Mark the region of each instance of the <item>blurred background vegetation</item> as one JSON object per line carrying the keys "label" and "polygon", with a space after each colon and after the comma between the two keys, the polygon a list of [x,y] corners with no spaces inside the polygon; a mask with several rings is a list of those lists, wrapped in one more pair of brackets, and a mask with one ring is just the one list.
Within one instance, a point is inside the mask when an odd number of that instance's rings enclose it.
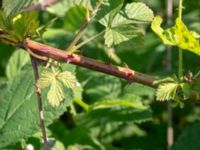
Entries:
{"label": "blurred background vegetation", "polygon": [[[85,69],[69,65],[75,72],[78,79],[82,86],[79,93],[82,100],[88,104],[93,104],[100,101],[110,101],[118,99],[121,100],[126,99],[134,101],[135,105],[139,105],[135,109],[119,107],[107,108],[99,109],[86,113],[84,109],[75,104],[76,113],[71,108],[61,116],[60,119],[55,120],[48,128],[49,137],[53,137],[58,140],[57,149],[82,150],[98,149],[115,150],[163,150],[167,149],[167,121],[168,115],[166,102],[155,102],[154,89],[135,83],[129,84],[125,81],[120,79]],[[112,48],[107,48],[104,44],[104,39],[101,37],[81,48],[81,54],[85,56],[119,65],[126,65],[132,69],[148,74],[161,77],[174,74],[177,74],[178,62],[178,51],[176,47],[172,47],[172,71],[166,71],[166,48],[161,41],[152,31],[148,26],[143,40],[135,40],[123,43]],[[47,44],[61,49],[65,49],[72,39],[74,35],[79,28],[84,18],[84,10],[74,7],[71,0],[60,0],[62,1],[44,11],[40,12],[39,17],[41,25],[45,25],[55,17],[59,18],[53,23],[52,23],[44,34],[43,41]],[[185,100],[184,108],[174,107],[173,112],[174,144],[171,149],[180,150],[198,150],[200,146],[199,137],[200,139],[200,105]],[[183,13],[183,20],[188,27],[200,34],[200,0],[194,0],[186,1],[182,1],[184,6]],[[6,76],[5,69],[8,62],[14,51],[14,48],[0,43],[0,81],[3,81]],[[154,12],[154,14],[163,16],[165,28],[167,19],[167,0],[138,0],[137,2],[145,2]],[[197,72],[200,68],[200,61],[199,56],[184,50],[184,72]],[[82,41],[102,30],[103,26],[95,21],[89,27],[82,39]],[[27,140],[26,143],[35,145],[35,149],[40,149],[39,137],[37,134]],[[173,13],[173,19],[177,17],[177,10],[178,0],[174,2]],[[133,0],[126,0],[124,3],[136,2]]]}

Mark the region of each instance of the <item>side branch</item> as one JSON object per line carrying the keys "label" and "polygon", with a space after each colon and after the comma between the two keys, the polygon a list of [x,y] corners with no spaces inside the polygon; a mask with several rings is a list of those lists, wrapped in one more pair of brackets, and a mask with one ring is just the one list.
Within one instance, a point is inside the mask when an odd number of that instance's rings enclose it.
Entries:
{"label": "side branch", "polygon": [[43,148],[44,150],[48,150],[48,144],[47,137],[45,129],[44,118],[43,106],[42,105],[41,90],[39,82],[39,77],[38,68],[37,64],[36,59],[31,56],[31,60],[34,73],[35,79],[35,84],[37,96],[38,104],[39,115],[40,123],[40,127],[42,132],[43,144]]}
{"label": "side branch", "polygon": [[72,54],[65,51],[60,50],[56,48],[51,47],[47,45],[36,42],[29,39],[25,39],[24,44],[26,46],[34,53],[38,55],[46,57],[51,58],[58,61],[63,62],[69,63],[86,68],[97,71],[112,75],[114,76],[128,80],[130,82],[134,82],[141,83],[141,84],[156,88],[156,87],[157,86],[152,83],[156,80],[153,77],[146,75],[142,73],[137,72],[128,68],[116,66],[111,64],[99,61],[89,58],[75,54]]}

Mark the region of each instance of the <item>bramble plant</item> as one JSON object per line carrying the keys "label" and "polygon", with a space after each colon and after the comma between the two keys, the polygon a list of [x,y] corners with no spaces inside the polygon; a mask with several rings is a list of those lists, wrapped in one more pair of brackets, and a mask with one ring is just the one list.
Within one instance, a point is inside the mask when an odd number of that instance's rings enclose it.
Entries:
{"label": "bramble plant", "polygon": [[[192,30],[182,20],[183,1],[179,0],[178,7],[178,15],[174,20],[174,24],[164,30],[161,26],[163,19],[159,16],[154,14],[152,9],[146,3],[120,0],[27,0],[2,0],[0,14],[0,41],[3,46],[2,53],[11,46],[14,50],[5,68],[5,78],[0,79],[0,149],[10,150],[25,149],[63,150],[82,149],[92,150],[143,149],[150,149],[148,142],[143,145],[135,135],[148,141],[149,137],[155,145],[151,149],[165,149],[165,144],[160,147],[159,142],[155,143],[154,136],[149,136],[145,126],[152,122],[151,127],[166,119],[165,114],[155,114],[164,110],[155,110],[154,105],[161,105],[157,102],[152,105],[154,98],[158,101],[170,101],[178,109],[186,107],[185,103],[196,103],[200,101],[200,72],[198,67],[194,69],[183,68],[183,52],[188,50],[195,59],[199,59],[200,51],[199,32]],[[161,69],[159,65],[157,66],[160,70],[150,71],[157,64],[161,64],[156,60],[162,58],[161,51],[165,49],[164,45],[178,47],[178,74],[170,72],[159,73]],[[188,128],[174,145],[169,145],[168,149],[183,149],[182,143],[189,134]],[[194,125],[191,134],[198,137],[194,129],[199,130],[199,126]],[[129,69],[133,67],[150,74],[149,75]],[[199,141],[195,141],[194,148],[198,148]],[[136,140],[131,144],[131,138]],[[200,110],[195,107],[197,114]],[[197,116],[193,120],[200,120]],[[146,60],[148,56],[152,60]],[[157,42],[160,38],[162,43]],[[98,61],[99,57],[103,61]]]}

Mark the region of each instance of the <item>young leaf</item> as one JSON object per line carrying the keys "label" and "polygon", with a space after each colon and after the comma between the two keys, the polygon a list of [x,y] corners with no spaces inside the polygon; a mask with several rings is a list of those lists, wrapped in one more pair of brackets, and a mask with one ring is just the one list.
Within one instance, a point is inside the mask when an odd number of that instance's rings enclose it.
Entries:
{"label": "young leaf", "polygon": [[77,84],[77,82],[76,78],[72,73],[68,71],[64,71],[64,72],[59,73],[57,77],[57,79],[61,81],[64,85],[65,86],[68,88],[75,88]]}
{"label": "young leaf", "polygon": [[14,14],[19,11],[24,7],[28,6],[33,0],[13,0],[15,1],[11,0],[3,0],[2,2],[3,10],[6,14],[6,16],[8,16]]}
{"label": "young leaf", "polygon": [[47,97],[48,99],[50,104],[55,107],[58,107],[62,101],[63,101],[65,97],[64,90],[64,86],[68,88],[74,88],[76,85],[77,81],[74,75],[70,72],[66,71],[62,72],[58,71],[50,71],[44,70],[41,75],[40,79],[41,87],[44,88],[51,86],[50,87],[50,91],[49,89]]}
{"label": "young leaf", "polygon": [[198,55],[200,55],[200,45],[198,40],[194,34],[193,32],[189,31],[185,24],[178,18],[176,20],[176,24],[172,27],[164,30],[161,26],[162,20],[162,18],[158,16],[156,17],[155,17],[152,23],[151,27],[154,32],[161,38],[164,44],[169,45],[177,46],[184,50],[185,49],[194,53]]}
{"label": "young leaf", "polygon": [[57,82],[56,78],[53,78],[51,82],[51,86],[49,91],[48,92],[47,98],[48,98],[50,104],[54,107],[58,107],[60,105],[61,101],[63,101],[65,96],[64,95],[62,84],[58,81]]}
{"label": "young leaf", "polygon": [[158,88],[156,94],[156,99],[159,101],[169,100],[173,100],[175,98],[177,90],[178,89],[180,85],[177,83],[163,83],[165,84],[161,84]]}

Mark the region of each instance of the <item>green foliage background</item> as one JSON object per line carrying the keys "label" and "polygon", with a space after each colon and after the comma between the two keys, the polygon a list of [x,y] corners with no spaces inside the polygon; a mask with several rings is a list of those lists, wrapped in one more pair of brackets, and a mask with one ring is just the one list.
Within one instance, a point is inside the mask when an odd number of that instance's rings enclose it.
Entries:
{"label": "green foliage background", "polygon": [[[65,89],[67,98],[58,108],[51,107],[44,95],[44,104],[46,125],[51,124],[47,127],[48,133],[48,137],[55,139],[56,143],[54,147],[57,150],[70,150],[74,149],[97,150],[133,150],[137,149],[144,150],[165,150],[167,146],[166,134],[167,132],[167,106],[166,102],[156,102],[154,89],[135,83],[129,84],[125,81],[114,77],[70,65],[64,65],[63,68],[74,73],[81,85],[73,90]],[[37,149],[41,149],[41,141],[38,123],[36,97],[34,93],[33,74],[30,68],[30,62],[26,53],[22,51],[18,52],[11,47],[0,43],[0,149],[23,149],[24,145],[32,144]],[[128,41],[120,41],[121,43],[111,48],[105,46],[103,36],[81,48],[81,52],[85,56],[119,65],[127,64],[132,69],[149,74],[161,77],[177,73],[178,63],[178,52],[176,47],[172,47],[172,71],[165,71],[166,61],[166,48],[161,41],[152,31],[148,25],[144,38],[134,38]],[[62,0],[61,2],[39,13],[40,26],[44,26],[49,25],[41,40],[47,44],[64,50],[72,40],[75,33],[79,28],[83,20],[86,13],[84,7],[89,5],[90,10],[93,8],[93,1],[83,1],[83,7],[74,6],[71,0]],[[188,149],[195,150],[199,150],[200,126],[200,108],[198,104],[186,101],[183,109],[178,107],[174,108],[174,116],[173,121],[175,138],[175,142],[172,149],[177,150]],[[184,22],[193,30],[200,34],[200,14],[199,10],[200,6],[200,0],[192,0],[188,1],[184,1],[183,18]],[[127,0],[122,5],[120,1],[112,0],[108,2],[115,3],[116,8],[111,15],[120,7],[124,8],[125,4],[133,2],[144,2],[157,14],[163,16],[166,22],[166,5],[167,1],[153,0],[143,0],[139,1]],[[197,72],[200,68],[199,56],[184,50],[184,72],[188,71]],[[99,32],[104,28],[103,23],[97,23],[104,12],[100,12],[97,16],[95,22],[91,24],[81,40],[84,40]],[[177,1],[174,1],[174,13],[173,18],[177,17]],[[11,12],[13,6],[8,6],[7,14]],[[58,19],[50,24],[51,20],[58,16]],[[75,0],[76,4],[80,4],[81,0]],[[105,44],[110,46],[113,41],[110,41]],[[15,11],[21,7],[20,5]],[[73,99],[75,101],[72,106]]]}

